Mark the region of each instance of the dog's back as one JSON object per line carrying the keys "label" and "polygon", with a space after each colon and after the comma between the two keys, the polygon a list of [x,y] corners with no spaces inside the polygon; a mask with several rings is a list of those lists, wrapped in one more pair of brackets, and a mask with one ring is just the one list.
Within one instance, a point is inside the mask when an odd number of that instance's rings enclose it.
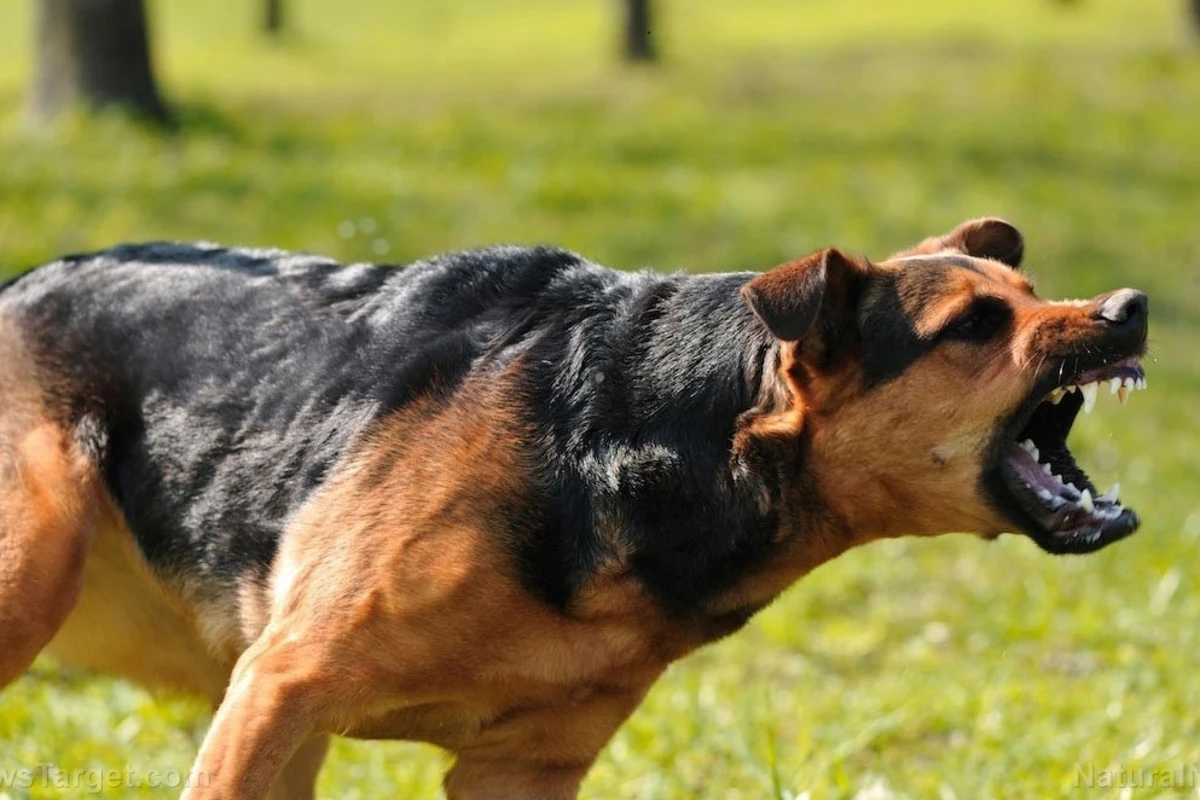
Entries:
{"label": "dog's back", "polygon": [[281,252],[158,243],[131,246],[55,261],[17,280],[0,294],[0,313],[14,320],[40,375],[38,382],[64,429],[80,432],[150,565],[172,572],[187,572],[192,582],[222,581],[270,567],[284,521],[323,480],[360,434],[383,415],[428,392],[448,392],[485,355],[517,335],[535,307],[544,315],[547,287],[568,270],[576,291],[600,291],[620,278],[569,253],[546,248],[498,248],[444,257],[400,269],[369,265],[344,266],[324,259]]}

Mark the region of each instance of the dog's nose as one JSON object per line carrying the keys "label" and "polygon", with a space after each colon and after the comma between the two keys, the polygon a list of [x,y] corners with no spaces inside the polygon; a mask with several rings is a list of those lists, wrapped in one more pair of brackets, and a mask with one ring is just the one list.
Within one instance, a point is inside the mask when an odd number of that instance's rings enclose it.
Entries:
{"label": "dog's nose", "polygon": [[1148,298],[1144,293],[1130,288],[1125,288],[1112,293],[1098,301],[1093,312],[1093,317],[1115,325],[1139,324],[1145,326],[1148,313]]}

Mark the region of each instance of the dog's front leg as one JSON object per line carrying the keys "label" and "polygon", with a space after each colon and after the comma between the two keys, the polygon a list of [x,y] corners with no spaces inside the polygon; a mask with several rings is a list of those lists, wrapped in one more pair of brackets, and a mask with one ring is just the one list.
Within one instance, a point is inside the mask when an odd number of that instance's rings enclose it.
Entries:
{"label": "dog's front leg", "polygon": [[591,762],[578,765],[550,765],[517,761],[501,761],[460,759],[447,777],[445,789],[448,800],[575,800],[581,783]]}
{"label": "dog's front leg", "polygon": [[641,700],[658,670],[654,670],[643,675],[630,674],[628,685],[600,687],[577,691],[568,699],[506,714],[503,721],[489,725],[471,745],[457,753],[457,761],[444,780],[447,800],[574,800],[585,775],[604,745]]}
{"label": "dog's front leg", "polygon": [[318,775],[329,745],[329,736],[319,736],[306,741],[293,755],[277,778],[269,795],[270,800],[312,800],[315,796],[315,787]]}
{"label": "dog's front leg", "polygon": [[281,771],[302,745],[322,733],[322,710],[330,707],[330,679],[303,646],[290,637],[275,635],[270,626],[238,661],[225,696],[216,713],[189,778],[183,800],[260,800],[267,797]]}

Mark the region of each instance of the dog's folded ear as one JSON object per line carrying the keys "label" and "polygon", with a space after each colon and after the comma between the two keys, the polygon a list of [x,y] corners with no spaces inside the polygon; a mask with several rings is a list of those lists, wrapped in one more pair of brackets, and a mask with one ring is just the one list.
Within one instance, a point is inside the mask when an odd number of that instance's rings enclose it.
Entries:
{"label": "dog's folded ear", "polygon": [[772,334],[781,341],[794,342],[801,340],[812,330],[822,316],[841,316],[836,313],[848,309],[852,302],[852,288],[865,272],[865,265],[834,248],[829,248],[779,266],[754,278],[741,289],[743,297]]}
{"label": "dog's folded ear", "polygon": [[895,254],[892,258],[952,251],[978,258],[986,258],[1000,262],[1015,269],[1020,266],[1024,252],[1024,238],[1010,222],[994,217],[987,217],[964,222],[947,234],[926,239],[911,249]]}

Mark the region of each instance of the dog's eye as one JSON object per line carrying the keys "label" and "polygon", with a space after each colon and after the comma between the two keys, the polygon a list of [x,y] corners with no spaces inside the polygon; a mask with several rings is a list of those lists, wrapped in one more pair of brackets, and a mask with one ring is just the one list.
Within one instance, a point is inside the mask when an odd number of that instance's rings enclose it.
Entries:
{"label": "dog's eye", "polygon": [[1003,302],[994,298],[979,298],[968,309],[943,330],[943,335],[953,340],[979,342],[987,340],[999,334],[1008,327],[1012,319],[1012,310]]}

